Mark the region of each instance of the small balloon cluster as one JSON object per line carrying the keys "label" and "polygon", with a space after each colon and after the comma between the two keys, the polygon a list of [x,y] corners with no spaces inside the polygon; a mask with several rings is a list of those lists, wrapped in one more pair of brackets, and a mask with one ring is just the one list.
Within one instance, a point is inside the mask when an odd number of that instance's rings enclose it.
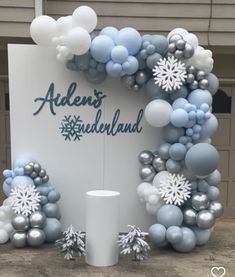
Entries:
{"label": "small balloon cluster", "polygon": [[59,238],[61,234],[60,211],[57,203],[60,198],[60,193],[53,188],[49,181],[49,177],[45,169],[43,169],[39,163],[30,158],[20,158],[15,162],[12,170],[4,170],[3,174],[6,179],[3,184],[3,191],[7,197],[0,209],[7,211],[4,225],[6,230],[8,230],[8,237],[5,232],[1,238],[1,230],[0,233],[0,243],[4,243],[8,241],[10,236],[13,246],[17,248],[22,248],[28,245],[34,247],[39,247],[45,242],[53,242]]}

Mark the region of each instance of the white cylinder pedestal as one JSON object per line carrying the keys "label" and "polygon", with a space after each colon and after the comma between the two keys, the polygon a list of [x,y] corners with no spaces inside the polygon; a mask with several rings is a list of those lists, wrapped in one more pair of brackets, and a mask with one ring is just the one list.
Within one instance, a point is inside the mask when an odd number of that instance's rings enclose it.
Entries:
{"label": "white cylinder pedestal", "polygon": [[115,191],[101,190],[94,191],[90,191],[86,193],[86,261],[89,265],[96,266],[110,266],[114,265],[118,263],[119,249],[117,244],[119,231],[119,203],[120,193]]}

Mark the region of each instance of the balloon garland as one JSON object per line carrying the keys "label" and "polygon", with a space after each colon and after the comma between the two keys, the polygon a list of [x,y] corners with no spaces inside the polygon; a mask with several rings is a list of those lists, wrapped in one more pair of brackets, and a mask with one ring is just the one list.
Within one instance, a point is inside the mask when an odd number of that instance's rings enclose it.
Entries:
{"label": "balloon garland", "polygon": [[86,6],[81,6],[76,9],[73,14],[56,20],[48,16],[40,16],[33,20],[30,30],[32,38],[38,45],[47,46],[54,46],[56,50],[56,58],[66,64],[67,69],[75,71],[81,71],[89,82],[96,84],[103,82],[107,76],[114,78],[119,78],[125,87],[134,91],[144,88],[151,101],[145,108],[145,119],[153,127],[162,127],[163,140],[158,150],[154,152],[146,150],[140,153],[139,158],[140,166],[140,176],[143,181],[138,187],[137,192],[141,201],[145,202],[147,212],[156,216],[157,222],[149,228],[149,236],[156,245],[164,246],[170,243],[176,251],[189,252],[197,245],[205,244],[209,239],[216,218],[222,214],[223,208],[218,199],[220,194],[218,186],[222,177],[217,169],[219,158],[218,152],[210,143],[210,138],[215,132],[218,126],[218,121],[212,113],[212,97],[217,92],[219,85],[217,77],[211,73],[213,66],[212,52],[199,46],[197,36],[182,28],[177,28],[171,31],[167,36],[146,34],[141,37],[139,31],[129,27],[119,30],[114,27],[106,27],[97,34],[93,32],[97,22],[97,16],[91,8]]}
{"label": "balloon garland", "polygon": [[15,248],[22,248],[28,245],[34,247],[39,247],[45,242],[53,242],[59,238],[61,234],[61,225],[60,221],[61,216],[58,204],[57,203],[60,198],[60,193],[53,188],[49,181],[49,177],[45,169],[42,168],[41,165],[32,159],[28,158],[20,158],[15,162],[12,170],[7,169],[3,171],[3,174],[6,179],[3,184],[3,192],[7,197],[0,208],[0,212],[3,216],[1,217],[2,225],[2,229],[0,229],[0,244],[6,243],[10,238],[12,243]]}

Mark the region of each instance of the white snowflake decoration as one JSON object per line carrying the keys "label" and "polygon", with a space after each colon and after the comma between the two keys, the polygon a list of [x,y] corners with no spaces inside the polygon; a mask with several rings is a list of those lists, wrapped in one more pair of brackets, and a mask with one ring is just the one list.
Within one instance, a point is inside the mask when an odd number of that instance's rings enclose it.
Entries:
{"label": "white snowflake decoration", "polygon": [[28,185],[24,184],[19,184],[18,186],[14,187],[11,191],[9,199],[10,204],[12,208],[16,214],[22,214],[26,216],[27,216],[39,209],[40,203],[40,195],[35,186]]}
{"label": "white snowflake decoration", "polygon": [[176,174],[169,174],[164,180],[160,182],[159,193],[163,199],[166,203],[167,204],[172,204],[179,205],[179,206],[185,202],[189,197],[190,199],[191,189],[191,184],[185,179],[184,175]]}
{"label": "white snowflake decoration", "polygon": [[157,85],[166,91],[170,91],[178,89],[182,86],[185,81],[187,76],[185,64],[178,60],[173,56],[167,58],[161,59],[157,62],[157,64],[153,69],[153,74],[155,82],[156,86]]}

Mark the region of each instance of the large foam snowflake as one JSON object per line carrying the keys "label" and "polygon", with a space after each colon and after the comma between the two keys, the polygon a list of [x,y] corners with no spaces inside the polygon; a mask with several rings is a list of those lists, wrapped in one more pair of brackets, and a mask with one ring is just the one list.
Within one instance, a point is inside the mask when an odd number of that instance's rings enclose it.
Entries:
{"label": "large foam snowflake", "polygon": [[39,209],[40,203],[40,195],[35,186],[28,185],[24,184],[20,184],[13,188],[12,188],[9,199],[9,202],[12,207],[12,208],[16,214],[22,214],[26,216],[27,216]]}
{"label": "large foam snowflake", "polygon": [[61,130],[61,134],[64,136],[65,140],[70,140],[68,141],[74,140],[72,141],[79,140],[82,136],[82,134],[80,132],[80,126],[82,122],[82,121],[80,118],[80,116],[73,116],[73,118],[70,114],[69,116],[64,116],[64,117],[59,128]]}
{"label": "large foam snowflake", "polygon": [[191,184],[185,179],[184,175],[176,174],[169,174],[164,180],[160,182],[159,193],[163,199],[166,203],[167,204],[172,204],[179,205],[179,206],[185,202],[189,197],[190,199],[191,188]]}
{"label": "large foam snowflake", "polygon": [[170,56],[170,57],[162,59],[159,60],[156,65],[153,69],[153,74],[155,82],[156,86],[157,85],[166,91],[170,91],[178,89],[182,86],[185,81],[187,76],[185,64],[180,61],[173,56]]}

